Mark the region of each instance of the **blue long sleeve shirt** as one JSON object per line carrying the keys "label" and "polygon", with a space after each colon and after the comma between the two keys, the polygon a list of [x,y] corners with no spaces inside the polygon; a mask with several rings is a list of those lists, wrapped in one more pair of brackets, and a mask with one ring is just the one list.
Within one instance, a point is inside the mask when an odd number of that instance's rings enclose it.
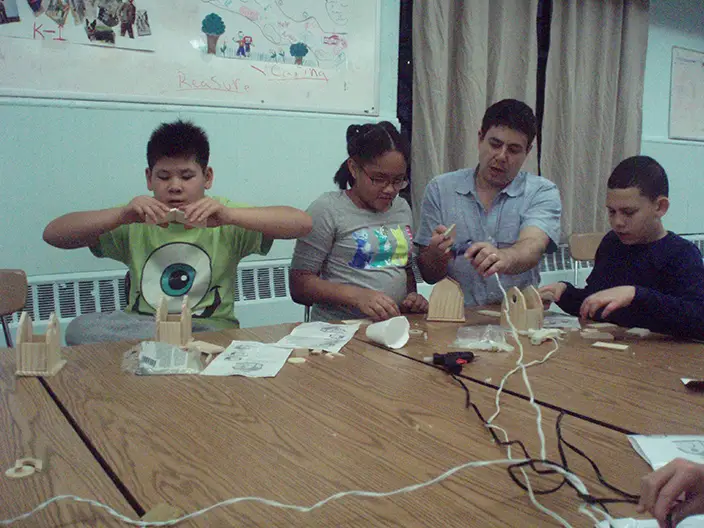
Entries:
{"label": "blue long sleeve shirt", "polygon": [[[635,286],[635,297],[629,306],[616,310],[603,320],[622,326],[646,328],[652,331],[685,338],[704,339],[704,265],[700,251],[693,243],[671,232],[661,239],[647,244],[625,245],[612,230],[603,239],[596,253],[594,268],[588,278],[584,289],[579,289],[568,283],[567,288],[557,304],[563,311],[578,316],[582,302],[591,294],[618,286]],[[596,319],[601,320],[600,312],[596,312]]]}

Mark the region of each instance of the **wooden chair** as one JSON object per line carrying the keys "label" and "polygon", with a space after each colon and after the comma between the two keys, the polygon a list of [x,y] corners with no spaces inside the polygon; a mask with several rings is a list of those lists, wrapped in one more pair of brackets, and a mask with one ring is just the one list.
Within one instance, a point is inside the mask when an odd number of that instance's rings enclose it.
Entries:
{"label": "wooden chair", "polygon": [[569,247],[570,255],[573,261],[574,273],[574,285],[577,286],[578,276],[578,263],[581,261],[594,261],[596,252],[602,240],[606,233],[592,232],[594,233],[572,234],[569,238]]}
{"label": "wooden chair", "polygon": [[25,272],[21,270],[9,269],[4,269],[0,271],[0,317],[6,342],[8,348],[12,348],[13,345],[6,317],[18,311],[22,310],[25,305],[27,294],[27,278]]}

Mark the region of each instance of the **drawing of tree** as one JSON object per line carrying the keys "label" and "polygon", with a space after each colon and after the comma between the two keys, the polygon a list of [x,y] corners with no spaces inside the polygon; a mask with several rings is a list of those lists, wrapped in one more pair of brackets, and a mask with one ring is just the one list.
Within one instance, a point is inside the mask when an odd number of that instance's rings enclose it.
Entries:
{"label": "drawing of tree", "polygon": [[219,37],[224,33],[226,28],[224,22],[220,16],[215,13],[210,13],[202,20],[202,31],[207,35],[207,54],[216,54],[216,48]]}
{"label": "drawing of tree", "polygon": [[305,43],[301,42],[290,45],[290,53],[295,59],[295,65],[302,65],[303,59],[308,53],[309,49]]}

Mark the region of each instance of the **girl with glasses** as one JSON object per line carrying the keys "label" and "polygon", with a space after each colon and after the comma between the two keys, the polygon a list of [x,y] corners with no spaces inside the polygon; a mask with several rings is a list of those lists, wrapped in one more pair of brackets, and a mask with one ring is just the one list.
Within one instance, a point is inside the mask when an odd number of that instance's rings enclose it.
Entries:
{"label": "girl with glasses", "polygon": [[409,145],[392,124],[386,121],[375,124],[351,125],[347,131],[347,157],[333,178],[340,190],[325,193],[312,203],[308,210],[313,219],[313,231],[297,241],[290,273],[290,287],[293,301],[311,306],[311,321],[320,321],[368,318],[376,321],[391,318],[405,312],[427,312],[428,301],[416,292],[416,284],[412,269],[412,217],[408,203],[397,195],[407,184]]}

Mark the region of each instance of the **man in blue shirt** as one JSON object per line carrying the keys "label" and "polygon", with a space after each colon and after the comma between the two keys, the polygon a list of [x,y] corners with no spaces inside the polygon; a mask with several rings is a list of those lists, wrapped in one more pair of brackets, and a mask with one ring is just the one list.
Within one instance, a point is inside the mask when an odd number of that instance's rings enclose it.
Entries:
{"label": "man in blue shirt", "polygon": [[612,230],[606,234],[596,253],[595,264],[584,289],[579,289],[566,282],[551,284],[540,289],[542,298],[554,300],[564,312],[584,318],[608,321],[624,327],[639,327],[684,338],[704,339],[704,265],[700,251],[692,242],[665,230],[661,220],[669,208],[669,187],[666,173],[658,162],[648,156],[635,156],[622,161],[614,170],[609,179],[606,203]]}
{"label": "man in blue shirt", "polygon": [[[544,178],[520,170],[532,147],[536,132],[536,121],[532,110],[524,103],[510,98],[496,103],[486,110],[478,136],[479,163],[475,169],[465,169],[437,176],[427,186],[421,208],[421,216],[415,242],[419,249],[418,264],[425,282],[434,283],[447,276],[460,283],[464,292],[465,305],[471,306],[502,302],[502,295],[494,274],[500,274],[502,283],[506,288],[513,286],[521,288],[539,283],[538,263],[546,250],[554,250],[559,242],[561,206],[559,192],[555,184]],[[453,223],[457,227],[447,238],[445,232]]]}

